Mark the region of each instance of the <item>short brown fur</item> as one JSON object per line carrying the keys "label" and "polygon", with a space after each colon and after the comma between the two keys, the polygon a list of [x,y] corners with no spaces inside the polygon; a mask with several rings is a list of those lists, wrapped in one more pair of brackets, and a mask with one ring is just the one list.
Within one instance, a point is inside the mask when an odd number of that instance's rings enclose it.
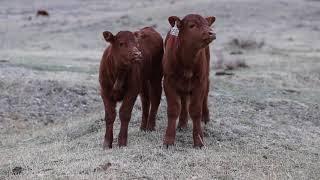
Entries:
{"label": "short brown fur", "polygon": [[179,121],[178,128],[185,128],[187,125],[188,112],[193,122],[193,139],[195,147],[201,147],[204,145],[203,140],[203,133],[201,127],[201,121],[207,123],[209,120],[209,111],[207,105],[207,101],[209,89],[209,76],[210,54],[208,45],[217,37],[210,27],[215,20],[215,17],[210,17],[204,18],[196,14],[189,14],[181,20],[178,17],[172,16],[167,19],[173,28],[175,24],[179,30],[178,37],[168,33],[165,42],[165,51],[163,60],[164,78],[164,89],[168,105],[167,109],[168,123],[163,144],[168,146],[174,144],[176,132],[176,121],[179,116]]}
{"label": "short brown fur", "polygon": [[100,66],[99,79],[101,90],[101,96],[103,100],[105,109],[106,133],[105,132],[104,149],[112,148],[113,136],[113,126],[116,116],[116,103],[122,101],[119,113],[121,124],[118,142],[118,146],[126,146],[127,142],[128,124],[130,120],[132,110],[138,94],[141,94],[142,108],[142,115],[141,130],[155,130],[155,119],[158,107],[160,103],[162,88],[161,82],[162,80],[162,70],[163,40],[159,33],[149,26],[136,32],[122,31],[115,36],[111,33],[106,31],[103,34],[106,40],[111,44],[105,51],[102,58]]}

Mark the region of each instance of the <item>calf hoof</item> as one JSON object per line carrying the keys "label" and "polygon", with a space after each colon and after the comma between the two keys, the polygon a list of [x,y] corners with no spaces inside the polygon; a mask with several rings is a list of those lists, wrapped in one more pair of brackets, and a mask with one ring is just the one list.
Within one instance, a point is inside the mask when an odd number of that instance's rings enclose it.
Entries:
{"label": "calf hoof", "polygon": [[112,143],[110,143],[105,140],[104,139],[103,148],[105,150],[107,150],[112,148]]}
{"label": "calf hoof", "polygon": [[[147,130],[147,126],[146,123],[142,123],[141,122],[140,130],[142,131],[146,131]],[[143,120],[141,121],[143,122]]]}
{"label": "calf hoof", "polygon": [[125,141],[119,141],[118,144],[119,147],[122,147],[127,146],[127,142]]}
{"label": "calf hoof", "polygon": [[180,117],[178,123],[178,127],[177,125],[178,129],[186,129],[187,128],[188,120],[187,116],[182,116],[184,117]]}
{"label": "calf hoof", "polygon": [[200,143],[195,143],[194,145],[194,149],[195,148],[203,149],[201,148],[205,146],[204,143],[202,143],[198,142]]}
{"label": "calf hoof", "polygon": [[163,142],[164,148],[165,146],[168,150],[169,147],[174,145],[174,139],[170,138],[165,138],[164,143]]}
{"label": "calf hoof", "polygon": [[148,125],[146,129],[148,131],[155,131],[155,125]]}
{"label": "calf hoof", "polygon": [[194,144],[194,149],[201,149],[205,148],[204,144],[203,146],[195,146]]}
{"label": "calf hoof", "polygon": [[126,143],[122,143],[124,144],[120,143],[118,144],[119,148],[124,147],[128,146],[127,145]]}
{"label": "calf hoof", "polygon": [[118,142],[119,147],[127,146],[127,139],[125,138],[120,138],[119,137]]}
{"label": "calf hoof", "polygon": [[169,149],[175,145],[173,144],[169,144],[171,145],[167,144],[164,144],[164,147],[167,149]]}
{"label": "calf hoof", "polygon": [[177,127],[177,128],[179,131],[183,131],[187,129],[187,124],[181,124],[179,123]]}
{"label": "calf hoof", "polygon": [[150,127],[145,130],[149,131],[155,131],[155,128],[154,127]]}
{"label": "calf hoof", "polygon": [[202,123],[203,121],[206,125],[210,120],[209,115],[206,115],[202,117]]}
{"label": "calf hoof", "polygon": [[202,138],[199,134],[198,136],[194,137],[194,148],[200,148],[200,150],[203,146],[204,148],[203,136]]}

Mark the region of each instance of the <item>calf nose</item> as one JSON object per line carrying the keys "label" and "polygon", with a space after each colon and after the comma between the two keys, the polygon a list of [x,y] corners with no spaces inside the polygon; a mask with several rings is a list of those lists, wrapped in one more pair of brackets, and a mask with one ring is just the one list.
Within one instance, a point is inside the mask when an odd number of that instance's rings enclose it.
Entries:
{"label": "calf nose", "polygon": [[135,46],[132,50],[133,59],[136,61],[142,60],[141,59],[142,55],[141,51],[139,51]]}
{"label": "calf nose", "polygon": [[140,56],[141,54],[141,52],[139,51],[134,51],[133,55],[134,53],[134,56]]}
{"label": "calf nose", "polygon": [[205,30],[203,33],[203,36],[207,38],[208,36],[211,37],[215,38],[216,34],[215,32],[214,34],[214,31],[210,29],[207,29],[209,30]]}
{"label": "calf nose", "polygon": [[210,37],[214,37],[212,38],[216,39],[216,33],[212,32],[214,31],[209,31],[208,33]]}
{"label": "calf nose", "polygon": [[133,47],[132,50],[132,52],[138,52],[139,51],[137,47]]}
{"label": "calf nose", "polygon": [[132,53],[135,57],[136,56],[140,54],[140,51],[135,47],[133,47],[132,49]]}

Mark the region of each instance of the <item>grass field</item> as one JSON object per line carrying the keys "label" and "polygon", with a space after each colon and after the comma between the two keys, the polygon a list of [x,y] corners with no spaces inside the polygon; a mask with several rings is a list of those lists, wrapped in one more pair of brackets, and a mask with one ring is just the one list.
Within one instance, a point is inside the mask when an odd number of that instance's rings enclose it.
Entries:
{"label": "grass field", "polygon": [[[99,1],[80,0],[36,1],[24,2],[16,0],[5,0],[0,2],[0,173],[0,179],[224,179],[320,179],[320,43],[319,39],[320,25],[320,0],[279,0],[262,1],[254,0],[198,0],[157,0],[125,1],[121,0]],[[98,74],[99,63],[104,49],[107,45],[102,36],[103,31],[108,30],[115,33],[121,30],[134,30],[147,26],[153,26],[164,36],[169,29],[168,17],[173,14],[182,17],[189,13],[217,16],[214,27],[218,39],[211,44],[211,84],[209,96],[210,124],[203,125],[206,148],[194,150],[192,142],[192,124],[190,120],[186,131],[177,131],[176,145],[167,149],[162,146],[163,137],[167,122],[165,97],[163,96],[158,113],[155,132],[141,132],[139,128],[141,117],[141,106],[139,98],[135,105],[129,127],[128,147],[118,148],[116,139],[112,150],[103,151],[102,144],[105,130],[103,104],[99,95]],[[233,76],[215,76],[215,63],[220,53],[225,61],[244,60],[250,67],[232,70]],[[36,9],[48,9],[50,17],[35,17]],[[115,125],[115,137],[119,131],[119,121],[118,116]]]}

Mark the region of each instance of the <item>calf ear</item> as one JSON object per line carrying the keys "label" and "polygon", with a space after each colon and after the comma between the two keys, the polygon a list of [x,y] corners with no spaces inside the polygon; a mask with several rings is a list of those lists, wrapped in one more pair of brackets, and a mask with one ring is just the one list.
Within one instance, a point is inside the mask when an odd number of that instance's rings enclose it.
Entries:
{"label": "calf ear", "polygon": [[134,32],[135,37],[138,39],[143,39],[145,36],[145,34],[139,31],[135,31],[137,32]]}
{"label": "calf ear", "polygon": [[180,19],[178,18],[180,17],[174,16],[170,16],[168,19],[169,22],[172,27],[174,27],[175,23],[179,30],[181,28],[181,24],[182,24]]}
{"label": "calf ear", "polygon": [[104,31],[103,34],[104,39],[108,42],[111,43],[114,41],[114,35],[110,32],[108,31]]}
{"label": "calf ear", "polygon": [[210,17],[206,17],[206,19],[208,22],[208,23],[210,27],[215,21],[217,19],[213,16],[208,16]]}

